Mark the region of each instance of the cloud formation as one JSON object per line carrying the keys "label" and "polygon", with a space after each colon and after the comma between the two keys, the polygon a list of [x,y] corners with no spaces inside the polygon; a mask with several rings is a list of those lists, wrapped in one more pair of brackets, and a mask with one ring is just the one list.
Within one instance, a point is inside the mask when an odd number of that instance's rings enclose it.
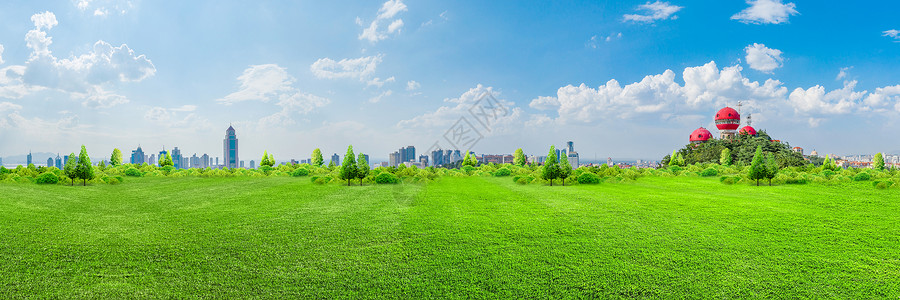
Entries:
{"label": "cloud formation", "polygon": [[673,5],[667,2],[656,1],[652,3],[648,2],[637,7],[637,10],[642,12],[645,14],[624,14],[624,21],[632,21],[638,23],[652,23],[659,20],[673,19],[677,19],[676,13],[684,7]]}
{"label": "cloud formation", "polygon": [[275,64],[266,64],[264,65],[254,65],[247,68],[237,79],[240,83],[239,90],[217,100],[220,104],[229,105],[246,101],[256,101],[267,102],[274,101],[277,106],[281,107],[280,111],[272,115],[260,119],[260,125],[267,126],[289,125],[294,123],[293,116],[300,114],[308,114],[317,108],[322,107],[330,103],[329,99],[310,94],[300,92],[294,85],[296,79],[287,73],[286,69]]}
{"label": "cloud formation", "polygon": [[735,20],[748,24],[779,24],[788,22],[788,18],[792,15],[799,14],[794,3],[783,4],[781,0],[746,0],[749,7],[730,17]]}
{"label": "cloud formation", "polygon": [[780,68],[783,64],[782,51],[775,49],[768,48],[763,44],[753,43],[755,44],[749,45],[745,48],[746,56],[746,61],[751,68],[758,71],[771,74],[776,68]]}
{"label": "cloud formation", "polygon": [[363,80],[374,74],[377,66],[382,60],[382,55],[354,58],[356,59],[343,59],[338,61],[328,58],[319,59],[310,66],[310,71],[318,78],[328,79],[351,78]]}
{"label": "cloud formation", "polygon": [[[395,18],[399,13],[407,11],[407,6],[400,0],[387,0],[379,10],[377,16],[363,31],[358,37],[361,40],[367,40],[374,43],[387,39],[389,34],[399,33],[404,24],[403,20],[399,18]],[[357,18],[356,23],[361,26],[365,23],[359,18]],[[382,28],[384,24],[388,24],[386,29]]]}
{"label": "cloud formation", "polygon": [[892,30],[887,30],[883,32],[883,36],[889,37],[895,39],[895,42],[900,42],[900,30],[894,29],[890,29]]}

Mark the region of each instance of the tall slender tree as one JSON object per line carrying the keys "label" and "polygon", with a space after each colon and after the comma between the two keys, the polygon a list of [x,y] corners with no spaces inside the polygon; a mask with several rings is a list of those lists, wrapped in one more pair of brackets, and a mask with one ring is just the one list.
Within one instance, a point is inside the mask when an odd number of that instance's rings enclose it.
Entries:
{"label": "tall slender tree", "polygon": [[885,164],[883,156],[883,154],[879,152],[874,157],[873,162],[873,168],[880,171],[885,169]]}
{"label": "tall slender tree", "polygon": [[311,156],[311,162],[313,166],[315,166],[319,167],[323,166],[324,161],[322,153],[320,149],[316,148],[313,152]]}
{"label": "tall slender tree", "polygon": [[559,170],[559,178],[562,179],[563,185],[564,187],[565,185],[565,180],[572,174],[573,170],[573,168],[567,157],[567,155],[563,155],[560,159]]}
{"label": "tall slender tree", "polygon": [[360,185],[362,185],[362,181],[367,177],[370,171],[370,167],[363,153],[359,153],[357,161],[357,177],[360,181]]}
{"label": "tall slender tree", "polygon": [[766,169],[763,160],[763,155],[761,146],[758,146],[756,150],[755,154],[752,160],[751,167],[749,171],[749,178],[752,180],[756,180],[758,187],[759,185],[759,180],[760,180],[766,177]]}
{"label": "tall slender tree", "polygon": [[721,151],[720,158],[720,164],[724,166],[728,166],[732,164],[732,158],[731,151],[729,148],[725,148]]}
{"label": "tall slender tree", "polygon": [[274,158],[274,156],[267,153],[267,151],[264,151],[264,154],[260,162],[260,166],[264,166],[273,167],[275,163]]}
{"label": "tall slender tree", "polygon": [[86,186],[86,181],[92,179],[93,179],[94,175],[93,171],[93,167],[85,147],[83,144],[78,158],[78,162],[76,168],[77,177],[83,180],[83,185]]}
{"label": "tall slender tree", "polygon": [[79,177],[77,172],[76,172],[78,164],[74,152],[67,157],[69,158],[66,162],[64,169],[64,173],[66,177],[68,177],[71,181],[71,185],[75,186],[74,185],[74,180]]}
{"label": "tall slender tree", "polygon": [[114,148],[110,158],[110,165],[114,167],[122,164],[122,153],[118,148]]}
{"label": "tall slender tree", "polygon": [[514,157],[514,164],[520,166],[524,166],[526,163],[526,158],[524,153],[522,149],[518,148],[519,149],[515,150]]}
{"label": "tall slender tree", "polygon": [[358,174],[357,168],[357,164],[355,158],[352,145],[351,144],[348,148],[347,152],[342,163],[341,170],[339,175],[342,180],[348,180],[348,186],[352,185],[351,184],[351,180],[357,178]]}
{"label": "tall slender tree", "polygon": [[553,179],[559,178],[559,162],[556,153],[555,146],[551,146],[549,153],[543,166],[541,174],[542,178],[550,181],[550,185],[553,186]]}

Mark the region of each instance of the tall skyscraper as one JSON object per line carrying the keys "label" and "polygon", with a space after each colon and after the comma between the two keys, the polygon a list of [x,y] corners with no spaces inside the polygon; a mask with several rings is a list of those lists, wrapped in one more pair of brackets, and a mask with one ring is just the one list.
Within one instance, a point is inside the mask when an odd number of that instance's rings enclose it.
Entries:
{"label": "tall skyscraper", "polygon": [[62,159],[59,154],[58,154],[55,160],[55,164],[57,169],[63,169]]}
{"label": "tall skyscraper", "polygon": [[226,131],[225,138],[223,142],[225,165],[226,168],[239,168],[240,166],[239,161],[240,163],[238,152],[238,140],[236,136],[235,129],[230,125]]}
{"label": "tall skyscraper", "polygon": [[431,156],[431,161],[433,166],[438,166],[444,164],[443,161],[443,151],[439,149],[437,150],[432,151]]}
{"label": "tall skyscraper", "polygon": [[206,168],[210,167],[210,158],[208,154],[203,154],[205,155],[201,156],[201,163],[200,168]]}
{"label": "tall skyscraper", "polygon": [[175,147],[171,150],[171,154],[174,166],[177,169],[184,169],[185,167],[183,162],[183,158],[181,152],[178,148],[179,147]]}
{"label": "tall skyscraper", "polygon": [[[140,146],[137,149],[132,151],[131,162],[132,164],[136,164],[139,165],[145,163],[145,155]],[[67,163],[67,158],[66,161]]]}
{"label": "tall skyscraper", "polygon": [[148,164],[153,165],[157,165],[158,163],[158,159],[157,159],[155,154],[151,154],[149,157],[148,161],[147,159]]}
{"label": "tall skyscraper", "polygon": [[341,165],[341,161],[339,155],[336,153],[334,153],[331,158],[331,162],[333,162],[335,166],[339,166]]}
{"label": "tall skyscraper", "polygon": [[404,162],[410,161],[415,162],[416,160],[416,154],[415,147],[413,146],[408,146],[405,148],[406,154],[406,159]]}
{"label": "tall skyscraper", "polygon": [[567,144],[568,152],[574,152],[574,145],[573,141],[568,141]]}
{"label": "tall skyscraper", "polygon": [[48,169],[49,167],[53,167],[54,166],[54,162],[52,157],[47,159],[47,164]]}
{"label": "tall skyscraper", "polygon": [[256,169],[256,165],[255,160],[250,160],[250,169]]}
{"label": "tall skyscraper", "polygon": [[422,167],[428,167],[429,165],[429,157],[426,155],[420,155],[419,158],[419,162],[421,163]]}
{"label": "tall skyscraper", "polygon": [[32,163],[32,154],[30,150],[29,153],[27,156],[27,162],[26,166],[31,165]]}

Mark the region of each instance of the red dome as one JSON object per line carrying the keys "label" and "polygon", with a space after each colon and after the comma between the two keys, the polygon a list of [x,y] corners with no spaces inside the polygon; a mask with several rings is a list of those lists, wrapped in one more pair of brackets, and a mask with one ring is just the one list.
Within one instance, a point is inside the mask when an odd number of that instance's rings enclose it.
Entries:
{"label": "red dome", "polygon": [[756,136],[757,134],[756,130],[752,127],[750,126],[746,126],[740,129],[739,134],[745,134],[749,135]]}
{"label": "red dome", "polygon": [[690,135],[690,142],[704,142],[709,140],[712,136],[710,132],[706,129],[702,127],[701,127],[697,129]]}
{"label": "red dome", "polygon": [[719,130],[737,130],[740,125],[740,117],[739,113],[735,110],[729,107],[725,107],[717,112],[715,119],[716,125]]}

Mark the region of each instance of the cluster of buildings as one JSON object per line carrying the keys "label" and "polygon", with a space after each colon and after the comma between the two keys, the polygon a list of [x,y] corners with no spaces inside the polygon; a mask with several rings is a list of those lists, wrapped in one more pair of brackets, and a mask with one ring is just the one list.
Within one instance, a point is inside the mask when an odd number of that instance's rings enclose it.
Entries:
{"label": "cluster of buildings", "polygon": [[[219,157],[212,157],[205,153],[199,157],[196,152],[191,156],[185,156],[177,146],[168,151],[164,148],[157,153],[146,153],[140,145],[136,149],[132,150],[129,162],[132,164],[141,164],[158,165],[159,159],[170,155],[172,158],[173,166],[177,169],[202,168],[243,168],[247,167],[244,161],[239,160],[239,145],[235,130],[231,125],[226,131],[223,141],[223,155],[224,159],[220,162]],[[255,168],[255,160],[249,161],[249,168]]]}
{"label": "cluster of buildings", "polygon": [[[464,153],[459,150],[450,150],[438,149],[431,152],[430,155],[420,155],[416,157],[415,146],[408,146],[398,149],[400,150],[389,154],[389,162],[382,162],[382,166],[397,166],[401,165],[422,167],[435,166],[442,166],[458,162],[464,159]],[[515,163],[513,154],[486,154],[478,155],[470,150],[468,154],[475,157],[478,161],[484,163],[507,164]],[[574,149],[574,143],[570,140],[565,147],[561,147],[555,151],[558,160],[566,156],[574,169],[580,166],[578,153]],[[531,156],[526,158],[528,162],[533,163],[542,164],[546,162],[548,156]]]}

